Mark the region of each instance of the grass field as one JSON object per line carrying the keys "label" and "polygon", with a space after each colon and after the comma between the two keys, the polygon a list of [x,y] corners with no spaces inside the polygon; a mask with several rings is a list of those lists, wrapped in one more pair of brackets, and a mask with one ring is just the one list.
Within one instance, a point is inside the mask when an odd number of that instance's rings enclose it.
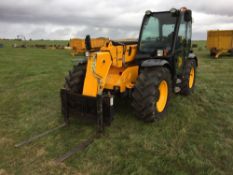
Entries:
{"label": "grass field", "polygon": [[220,59],[210,59],[208,51],[204,48],[205,42],[198,42],[198,48],[194,49],[199,58],[198,76],[196,86],[195,93],[188,97],[177,95],[173,97],[164,119],[150,124],[141,122],[135,118],[129,104],[129,100],[122,100],[121,104],[116,113],[114,122],[106,130],[105,136],[97,140],[81,153],[76,154],[62,164],[55,164],[54,159],[67,151],[84,139],[93,131],[95,124],[73,119],[69,128],[64,128],[27,146],[20,148],[14,148],[14,144],[24,139],[58,125],[63,121],[60,111],[59,89],[63,86],[64,77],[73,64],[69,51],[61,50],[32,49],[17,49],[11,48],[12,42],[8,41],[0,41],[5,47],[0,49],[0,174],[17,174],[21,175],[48,174],[118,174],[180,174],[214,174],[218,175],[225,174],[232,174],[233,168],[233,58],[225,56]]}

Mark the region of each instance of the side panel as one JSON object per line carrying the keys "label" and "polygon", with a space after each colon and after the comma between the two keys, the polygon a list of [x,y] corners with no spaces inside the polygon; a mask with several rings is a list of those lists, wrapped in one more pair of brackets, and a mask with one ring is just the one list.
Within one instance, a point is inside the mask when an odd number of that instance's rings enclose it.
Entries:
{"label": "side panel", "polygon": [[126,89],[127,88],[133,88],[135,83],[136,83],[136,81],[138,77],[138,73],[139,67],[137,66],[130,66],[132,67],[127,67],[123,73],[122,74],[120,80],[120,92],[124,92]]}
{"label": "side panel", "polygon": [[120,90],[120,92],[124,92],[128,87],[129,89],[133,88],[138,76],[138,71],[139,67],[137,66],[132,66],[125,68],[117,68],[112,66],[109,71],[109,73],[107,77],[105,86],[104,88],[111,90],[112,90],[116,87],[118,87]]}
{"label": "side panel", "polygon": [[110,52],[111,57],[113,62],[113,66],[120,68],[126,63],[129,62],[133,61],[136,55],[137,50],[137,46],[136,44],[124,45],[118,45],[116,46],[111,43],[113,42],[110,42],[107,47],[103,47],[102,46],[101,51],[106,51]]}

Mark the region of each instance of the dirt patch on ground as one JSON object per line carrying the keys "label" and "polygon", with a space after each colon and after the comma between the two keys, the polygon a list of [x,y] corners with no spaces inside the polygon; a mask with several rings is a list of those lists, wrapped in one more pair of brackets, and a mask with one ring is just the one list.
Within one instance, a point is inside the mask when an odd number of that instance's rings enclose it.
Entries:
{"label": "dirt patch on ground", "polygon": [[0,146],[13,144],[14,143],[12,139],[3,137],[1,137],[0,140]]}
{"label": "dirt patch on ground", "polygon": [[8,173],[3,169],[0,169],[0,175],[12,175]]}

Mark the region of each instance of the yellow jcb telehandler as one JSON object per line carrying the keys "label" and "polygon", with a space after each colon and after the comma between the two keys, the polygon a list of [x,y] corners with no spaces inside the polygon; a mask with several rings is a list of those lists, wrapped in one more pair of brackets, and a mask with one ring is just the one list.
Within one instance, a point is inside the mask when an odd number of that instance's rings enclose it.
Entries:
{"label": "yellow jcb telehandler", "polygon": [[146,11],[142,24],[139,36],[138,42],[124,42],[110,41],[98,51],[92,51],[90,35],[85,38],[86,48],[86,57],[77,63],[65,78],[65,84],[61,91],[62,111],[66,122],[68,122],[70,111],[75,110],[83,114],[97,116],[99,130],[102,131],[105,124],[110,124],[113,118],[112,112],[114,105],[114,97],[121,93],[131,94],[132,100],[132,106],[137,117],[145,121],[153,121],[160,116],[160,114],[164,113],[168,105],[171,93],[179,93],[185,95],[189,95],[193,90],[195,85],[196,69],[198,62],[197,58],[191,49],[192,21],[192,11],[184,7],[178,10],[173,8],[169,11],[157,12]]}

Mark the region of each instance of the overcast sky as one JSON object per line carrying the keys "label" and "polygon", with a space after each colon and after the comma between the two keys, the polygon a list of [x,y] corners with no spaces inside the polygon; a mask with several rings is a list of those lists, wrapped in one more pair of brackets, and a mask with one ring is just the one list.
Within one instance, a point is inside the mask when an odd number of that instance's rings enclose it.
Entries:
{"label": "overcast sky", "polygon": [[83,37],[87,34],[89,34],[93,37],[101,37],[99,36],[109,37],[113,39],[120,38],[138,38],[139,31],[143,15],[146,10],[159,11],[168,10],[173,7],[178,8],[185,6],[189,8],[193,11],[193,16],[194,20],[193,27],[193,39],[206,39],[206,31],[212,29],[233,29],[233,0],[160,0],[80,0],[0,0],[0,38],[16,38],[17,35],[23,35],[28,39],[69,39],[73,37]]}

